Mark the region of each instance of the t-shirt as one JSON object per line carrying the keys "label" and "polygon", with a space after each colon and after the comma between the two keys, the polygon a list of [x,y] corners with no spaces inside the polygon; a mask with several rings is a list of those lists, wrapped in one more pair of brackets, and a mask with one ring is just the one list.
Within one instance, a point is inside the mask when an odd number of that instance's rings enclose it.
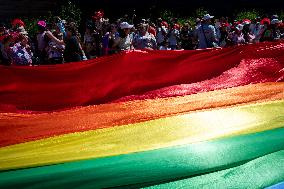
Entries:
{"label": "t-shirt", "polygon": [[66,41],[66,46],[64,52],[64,58],[66,62],[73,62],[80,61],[81,59],[81,48],[80,48],[78,40],[76,36],[72,36],[71,38]]}
{"label": "t-shirt", "polygon": [[124,38],[120,38],[119,36],[119,45],[118,45],[120,50],[130,50],[132,45],[133,39],[131,35],[128,35]]}
{"label": "t-shirt", "polygon": [[46,38],[45,35],[46,37],[46,32],[45,31],[42,33],[37,34],[37,40],[38,46],[38,50],[41,51],[45,50],[45,49],[47,46]]}
{"label": "t-shirt", "polygon": [[232,40],[234,44],[241,44],[245,43],[244,34],[242,33],[240,34],[236,34],[236,32],[233,36],[233,39]]}
{"label": "t-shirt", "polygon": [[175,29],[174,29],[170,31],[169,34],[169,45],[172,46],[176,46],[178,43],[178,39],[180,34],[179,30]]}
{"label": "t-shirt", "polygon": [[149,48],[156,49],[157,46],[155,37],[151,34],[147,32],[143,37],[141,34],[137,34],[134,38],[133,42],[135,49],[142,49]]}
{"label": "t-shirt", "polygon": [[168,32],[166,27],[162,26],[164,27],[159,27],[157,30],[157,36],[156,37],[158,45],[159,44],[163,43],[166,39],[166,36]]}
{"label": "t-shirt", "polygon": [[213,47],[213,42],[215,42],[217,41],[217,37],[215,27],[211,25],[207,24],[203,24],[199,26],[197,30],[197,34],[199,42],[199,44],[198,48],[201,49],[209,48]]}

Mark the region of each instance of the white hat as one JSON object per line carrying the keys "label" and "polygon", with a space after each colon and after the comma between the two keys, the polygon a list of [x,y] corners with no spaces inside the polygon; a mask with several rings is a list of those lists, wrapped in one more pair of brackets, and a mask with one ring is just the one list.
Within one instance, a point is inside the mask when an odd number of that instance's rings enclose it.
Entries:
{"label": "white hat", "polygon": [[271,24],[277,24],[281,22],[282,21],[280,21],[277,19],[273,19],[271,22]]}
{"label": "white hat", "polygon": [[211,14],[206,14],[205,16],[204,14],[203,20],[208,20],[214,18],[214,16],[209,15]]}
{"label": "white hat", "polygon": [[28,35],[28,33],[23,26],[19,26],[21,27],[18,27],[17,32],[18,32],[24,35]]}
{"label": "white hat", "polygon": [[123,22],[120,24],[120,28],[123,29],[129,29],[133,28],[133,25],[131,25],[126,22]]}
{"label": "white hat", "polygon": [[243,25],[242,24],[238,24],[236,27],[237,30],[239,31],[243,30]]}

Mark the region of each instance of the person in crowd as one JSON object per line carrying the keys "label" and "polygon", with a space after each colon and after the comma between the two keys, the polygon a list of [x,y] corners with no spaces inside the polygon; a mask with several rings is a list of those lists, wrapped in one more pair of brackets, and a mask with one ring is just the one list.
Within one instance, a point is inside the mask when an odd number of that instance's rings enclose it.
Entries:
{"label": "person in crowd", "polygon": [[14,18],[11,22],[11,27],[12,25],[11,31],[16,32],[19,27],[25,27],[25,24],[21,19],[17,18],[15,20]]}
{"label": "person in crowd", "polygon": [[185,23],[181,30],[180,34],[181,44],[181,48],[185,50],[192,50],[193,48],[193,32],[190,27],[189,23]]}
{"label": "person in crowd", "polygon": [[273,41],[273,28],[271,24],[268,25],[263,27],[265,27],[266,28],[262,34],[261,41]]}
{"label": "person in crowd", "polygon": [[38,34],[36,36],[37,41],[36,42],[36,53],[39,58],[39,60],[40,64],[44,64],[48,63],[47,58],[47,54],[46,49],[48,45],[49,40],[50,40],[48,36],[46,34],[47,30],[47,26],[46,22],[41,20],[42,21],[38,21],[37,25],[38,29]]}
{"label": "person in crowd", "polygon": [[75,23],[68,23],[70,24],[66,25],[66,37],[64,40],[60,40],[53,35],[49,30],[47,33],[48,37],[52,40],[59,45],[65,45],[64,56],[64,62],[77,62],[86,59],[85,53],[84,52],[80,43],[78,31]]}
{"label": "person in crowd", "polygon": [[31,51],[31,49],[28,43],[28,37],[25,35],[20,33],[16,36],[15,43],[12,47],[11,46],[8,53],[11,61],[11,65],[22,65],[22,66],[26,65],[31,66],[32,64],[32,59],[33,55]]}
{"label": "person in crowd", "polygon": [[108,44],[107,44],[109,48],[109,53],[112,54],[116,52],[117,52],[117,51],[116,47],[114,47],[115,42],[119,39],[120,35],[124,35],[123,33],[119,27],[120,23],[119,25],[117,25],[113,23],[112,25],[111,23],[110,30],[108,38]]}
{"label": "person in crowd", "polygon": [[278,19],[279,18],[275,18],[271,20],[272,34],[273,41],[277,41],[281,39],[281,33],[279,28],[280,22]]}
{"label": "person in crowd", "polygon": [[131,30],[133,27],[133,25],[131,25],[127,22],[122,22],[120,25],[120,32],[119,37],[116,38],[114,44],[113,43],[113,48],[117,48],[121,51],[125,50],[129,50],[133,49],[133,36],[131,34]]}
{"label": "person in crowd", "polygon": [[[63,54],[65,47],[65,45],[56,43],[52,40],[50,40],[46,49],[48,57],[48,63],[51,64],[62,64],[64,59],[63,58]],[[58,40],[63,40],[63,33],[57,31],[52,33]]]}
{"label": "person in crowd", "polygon": [[218,42],[219,45],[220,42],[221,34],[220,30],[221,24],[220,19],[215,19],[214,24],[215,29]]}
{"label": "person in crowd", "polygon": [[10,49],[14,44],[14,39],[12,35],[13,34],[7,34],[7,35],[3,37],[1,44],[2,44],[1,47],[2,64],[3,65],[11,65],[11,60],[9,55],[10,51]]}
{"label": "person in crowd", "polygon": [[211,19],[215,17],[208,14],[205,15],[204,15],[202,23],[198,28],[197,31],[198,39],[199,43],[198,48],[201,49],[216,47],[218,42],[217,37],[216,31],[214,26],[212,25],[211,24]]}
{"label": "person in crowd", "polygon": [[255,37],[250,31],[250,23],[246,22],[244,22],[243,25],[243,29],[242,31],[244,35],[245,42],[248,43],[252,43],[255,38]]}
{"label": "person in crowd", "polygon": [[219,40],[220,47],[225,47],[233,45],[231,43],[231,41],[229,35],[230,34],[229,29],[230,28],[228,23],[225,22],[221,24],[220,29],[220,42]]}
{"label": "person in crowd", "polygon": [[93,31],[93,25],[91,23],[87,23],[86,26],[86,30],[84,35],[83,44],[84,48],[87,58],[91,58],[91,54],[94,52],[95,48],[95,41]]}
{"label": "person in crowd", "polygon": [[148,32],[153,35],[154,35],[155,38],[157,35],[156,25],[152,22],[151,21],[149,25]]}
{"label": "person in crowd", "polygon": [[246,44],[246,43],[243,32],[242,33],[243,27],[244,26],[240,24],[236,26],[235,29],[235,30],[232,37],[232,41],[234,45],[237,45]]}
{"label": "person in crowd", "polygon": [[148,31],[148,25],[146,24],[140,24],[138,27],[138,34],[136,34],[133,40],[133,44],[135,49],[136,49],[143,50],[141,49],[153,50],[157,49],[157,45],[156,40],[153,34],[150,34]]}
{"label": "person in crowd", "polygon": [[170,30],[169,31],[168,36],[169,46],[171,49],[172,50],[176,50],[178,47],[178,42],[180,38],[180,25],[178,24],[174,24]]}
{"label": "person in crowd", "polygon": [[158,48],[159,50],[161,46],[162,49],[165,49],[165,45],[167,42],[168,27],[168,23],[166,21],[162,21],[161,17],[160,19],[158,19],[157,23],[158,23],[156,40]]}
{"label": "person in crowd", "polygon": [[259,43],[262,35],[263,30],[263,26],[261,25],[259,21],[257,21],[254,26],[252,32],[252,33],[255,37],[253,41],[253,43]]}

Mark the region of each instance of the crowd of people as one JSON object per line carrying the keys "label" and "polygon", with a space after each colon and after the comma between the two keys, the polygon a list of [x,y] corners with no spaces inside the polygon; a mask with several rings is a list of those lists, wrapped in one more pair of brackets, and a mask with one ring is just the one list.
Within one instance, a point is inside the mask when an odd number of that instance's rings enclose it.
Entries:
{"label": "crowd of people", "polygon": [[246,19],[229,22],[229,19],[224,17],[217,19],[207,13],[201,18],[197,18],[195,24],[185,23],[182,25],[178,23],[178,19],[174,18],[167,22],[161,18],[155,20],[145,19],[136,20],[127,16],[112,22],[104,16],[103,11],[98,11],[92,18],[86,22],[84,32],[82,35],[78,32],[78,26],[72,21],[67,22],[56,16],[53,23],[46,23],[43,19],[37,22],[37,32],[36,36],[30,36],[25,27],[25,23],[20,19],[13,19],[9,29],[4,24],[0,25],[0,64],[5,65],[29,65],[60,64],[70,62],[75,62],[95,58],[101,56],[108,55],[127,50],[189,50],[210,48],[223,47],[267,41],[276,41],[284,39],[284,25],[277,15],[273,15],[270,17],[258,17],[253,20]]}

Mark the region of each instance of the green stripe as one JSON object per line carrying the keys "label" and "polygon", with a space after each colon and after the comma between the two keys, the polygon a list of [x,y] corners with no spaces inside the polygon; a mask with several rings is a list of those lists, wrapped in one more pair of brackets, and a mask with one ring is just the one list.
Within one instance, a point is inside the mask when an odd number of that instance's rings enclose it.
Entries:
{"label": "green stripe", "polygon": [[205,142],[182,146],[151,151],[98,159],[75,162],[56,165],[5,172],[0,173],[0,188],[90,188],[96,188],[122,186],[141,184],[148,187],[148,183],[161,183],[189,177],[229,168],[240,165],[248,161],[280,150],[284,150],[284,128],[264,132]]}
{"label": "green stripe", "polygon": [[[174,182],[163,184],[155,186],[149,187],[146,189],[161,189],[176,188],[183,189],[181,188],[206,189],[221,189],[219,188],[227,189],[234,188],[247,189],[245,188],[254,189],[258,189],[267,187],[275,184],[280,182],[284,180],[284,150],[270,154],[249,162],[243,165],[233,168],[200,176],[195,177]],[[275,189],[278,187],[274,185]]]}

